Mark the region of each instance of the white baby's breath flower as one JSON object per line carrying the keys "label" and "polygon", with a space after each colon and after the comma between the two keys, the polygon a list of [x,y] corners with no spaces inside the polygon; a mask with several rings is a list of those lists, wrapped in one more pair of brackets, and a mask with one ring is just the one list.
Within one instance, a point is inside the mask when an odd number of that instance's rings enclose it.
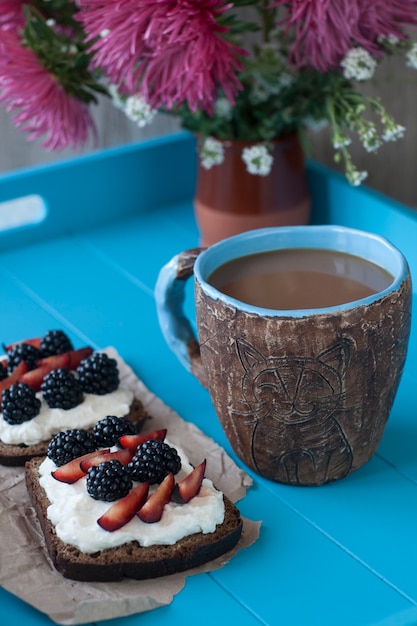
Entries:
{"label": "white baby's breath flower", "polygon": [[406,58],[407,56],[407,66],[414,68],[412,69],[417,69],[417,43],[413,43],[413,44],[410,49],[407,53]]}
{"label": "white baby's breath flower", "polygon": [[379,35],[377,39],[378,42],[384,44],[384,43],[388,43],[390,45],[394,46],[398,44],[400,40],[399,39],[396,35],[395,35],[391,33],[389,34],[383,35]]}
{"label": "white baby's breath flower", "polygon": [[206,169],[211,169],[214,165],[218,165],[224,162],[224,148],[222,142],[219,141],[212,137],[207,137],[204,142],[202,147],[200,151],[201,165]]}
{"label": "white baby's breath flower", "polygon": [[224,97],[219,97],[216,101],[214,105],[214,111],[217,116],[225,120],[230,120],[232,116],[233,111],[232,106],[228,99]]}
{"label": "white baby's breath flower", "polygon": [[339,134],[338,137],[333,139],[333,147],[335,150],[339,150],[341,148],[349,146],[351,144],[351,140],[349,137],[345,136]]}
{"label": "white baby's breath flower", "polygon": [[359,186],[367,177],[369,172],[365,171],[360,171],[353,168],[351,172],[348,174],[348,178],[351,185],[355,186]]}
{"label": "white baby's breath flower", "polygon": [[405,136],[405,127],[399,124],[394,124],[387,127],[384,131],[382,135],[383,141],[388,142],[395,141]]}
{"label": "white baby's breath flower", "polygon": [[287,72],[282,72],[278,77],[278,86],[281,90],[283,88],[290,87],[295,81],[295,77],[291,74]]}
{"label": "white baby's breath flower", "polygon": [[355,79],[361,81],[371,79],[374,75],[377,63],[369,53],[363,48],[358,47],[356,48],[352,48],[345,56],[341,63],[341,64],[345,78],[350,79]]}
{"label": "white baby's breath flower", "polygon": [[317,119],[311,116],[306,116],[303,120],[303,122],[304,126],[311,130],[315,132],[319,132],[325,128],[329,125],[329,121],[328,120],[323,118],[321,119]]}
{"label": "white baby's breath flower", "polygon": [[369,128],[360,134],[360,139],[363,146],[368,152],[373,152],[377,150],[382,144],[378,134],[375,128]]}
{"label": "white baby's breath flower", "polygon": [[136,123],[141,129],[152,122],[156,114],[156,110],[151,108],[145,98],[139,95],[135,95],[127,98],[125,104],[124,110],[127,117]]}
{"label": "white baby's breath flower", "polygon": [[266,147],[266,146],[261,144],[248,148],[244,148],[242,154],[242,158],[246,164],[247,170],[250,174],[265,176],[269,174],[271,170],[273,162],[273,158]]}
{"label": "white baby's breath flower", "polygon": [[100,33],[100,37],[103,38],[109,35],[111,31],[107,28],[108,29],[103,29]]}

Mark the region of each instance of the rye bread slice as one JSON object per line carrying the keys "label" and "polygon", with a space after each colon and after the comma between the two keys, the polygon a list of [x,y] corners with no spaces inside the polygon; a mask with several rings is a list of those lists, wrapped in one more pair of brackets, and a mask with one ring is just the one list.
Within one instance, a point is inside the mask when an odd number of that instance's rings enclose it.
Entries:
{"label": "rye bread slice", "polygon": [[[32,458],[46,455],[49,442],[49,439],[33,445],[20,444],[16,445],[6,444],[0,441],[0,465],[9,466],[24,466],[26,462]],[[142,402],[138,399],[134,398],[129,413],[125,416],[133,422],[139,431],[142,427],[149,416],[143,407]]]}
{"label": "rye bread slice", "polygon": [[175,545],[143,547],[136,541],[114,548],[90,554],[83,553],[75,547],[65,543],[57,536],[54,528],[47,516],[49,501],[45,492],[39,483],[39,467],[43,460],[42,458],[34,458],[26,463],[25,476],[28,492],[39,521],[44,537],[47,551],[55,567],[63,576],[74,580],[104,582],[120,581],[125,578],[146,579],[159,577],[184,571],[205,564],[230,551],[238,542],[242,532],[243,523],[239,511],[233,503],[224,495],[225,517],[223,523],[217,526],[216,531],[208,534],[198,533],[186,537],[178,541]]}

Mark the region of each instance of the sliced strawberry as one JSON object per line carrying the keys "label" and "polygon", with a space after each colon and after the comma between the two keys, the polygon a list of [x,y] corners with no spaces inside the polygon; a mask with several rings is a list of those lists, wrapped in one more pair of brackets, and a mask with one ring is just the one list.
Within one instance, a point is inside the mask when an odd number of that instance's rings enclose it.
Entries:
{"label": "sliced strawberry", "polygon": [[82,461],[92,458],[105,452],[111,452],[108,448],[107,450],[103,450],[91,452],[76,458],[61,466],[52,472],[52,476],[57,480],[65,483],[72,484],[84,476],[86,472],[81,469],[81,465]]}
{"label": "sliced strawberry", "polygon": [[93,353],[93,349],[90,347],[85,347],[75,350],[71,350],[60,354],[48,356],[37,361],[37,366],[40,367],[46,366],[51,370],[65,367],[65,368],[73,370],[78,367],[82,360],[89,357]]}
{"label": "sliced strawberry", "polygon": [[129,435],[122,435],[119,439],[118,443],[122,449],[123,448],[135,449],[141,444],[151,440],[158,440],[162,441],[166,438],[167,429],[160,429],[144,433]]}
{"label": "sliced strawberry", "polygon": [[80,467],[83,472],[86,473],[90,467],[99,465],[101,462],[105,462],[113,460],[119,460],[123,465],[127,465],[132,459],[134,455],[135,451],[131,449],[123,449],[117,451],[111,452],[108,450],[99,451],[96,455],[91,458],[83,459],[80,463]]}
{"label": "sliced strawberry", "polygon": [[49,356],[38,360],[36,363],[38,367],[48,367],[50,371],[61,368],[69,368],[70,364],[70,359],[69,352]]}
{"label": "sliced strawberry", "polygon": [[0,382],[0,409],[1,405],[2,394],[3,390],[8,389],[15,383],[20,382],[20,378],[26,373],[28,368],[27,364],[22,360],[16,367],[11,374],[1,381]]}
{"label": "sliced strawberry", "polygon": [[138,512],[137,515],[143,522],[150,523],[158,522],[161,519],[165,505],[169,503],[175,484],[175,479],[173,474],[169,473],[164,479],[158,487],[151,495],[146,502]]}
{"label": "sliced strawberry", "polygon": [[33,370],[28,371],[21,376],[19,380],[20,383],[25,383],[35,391],[40,391],[43,380],[46,375],[51,371],[48,366],[44,365]]}
{"label": "sliced strawberry", "polygon": [[112,532],[119,529],[132,519],[145,503],[148,495],[149,485],[148,483],[141,483],[135,487],[124,497],[112,505],[96,522],[105,530]]}
{"label": "sliced strawberry", "polygon": [[180,483],[176,484],[172,494],[173,501],[183,504],[188,502],[199,493],[204,476],[206,467],[206,460],[205,460],[197,466],[194,470],[183,479]]}
{"label": "sliced strawberry", "polygon": [[82,360],[87,357],[93,352],[92,348],[86,347],[75,350],[73,350],[63,353],[43,358],[37,361],[37,367],[34,369],[25,373],[19,381],[27,384],[36,391],[40,391],[42,383],[46,375],[54,370],[63,368],[72,370],[76,369]]}
{"label": "sliced strawberry", "polygon": [[62,354],[51,356],[37,361],[37,367],[34,369],[27,372],[19,378],[19,382],[28,384],[34,391],[39,391],[45,376],[55,369],[63,368],[67,369],[69,368],[70,360],[69,353],[62,353]]}
{"label": "sliced strawberry", "polygon": [[70,351],[68,352],[70,360],[69,369],[74,370],[80,365],[81,361],[89,357],[93,353],[93,349],[87,346],[79,349]]}
{"label": "sliced strawberry", "polygon": [[13,384],[17,383],[23,374],[24,375],[27,371],[28,367],[25,361],[21,361],[15,368],[12,373],[0,382],[0,391],[9,388]]}
{"label": "sliced strawberry", "polygon": [[7,345],[2,344],[4,349],[7,353],[18,345],[23,343],[31,345],[37,348],[40,348],[42,337],[34,337],[36,338],[31,338],[11,343]]}

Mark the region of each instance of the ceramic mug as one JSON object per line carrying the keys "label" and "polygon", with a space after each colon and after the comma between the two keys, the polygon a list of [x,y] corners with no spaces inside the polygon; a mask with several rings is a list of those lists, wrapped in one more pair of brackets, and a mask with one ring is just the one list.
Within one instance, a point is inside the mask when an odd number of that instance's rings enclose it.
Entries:
{"label": "ceramic mug", "polygon": [[[167,342],[184,366],[192,372],[209,391],[216,413],[235,452],[245,464],[264,477],[290,485],[320,485],[345,477],[365,464],[377,450],[393,403],[405,363],[411,320],[411,280],[407,262],[402,253],[384,238],[370,233],[338,226],[295,226],[291,227],[259,229],[228,238],[208,248],[185,251],[172,259],[160,272],[155,291],[160,326]],[[215,270],[234,259],[278,249],[315,249],[342,252],[367,260],[384,269],[391,275],[388,286],[377,293],[357,300],[322,308],[278,310],[251,305],[227,295],[212,285],[209,279]],[[186,298],[186,280],[193,275],[194,283],[198,341],[183,306]]]}

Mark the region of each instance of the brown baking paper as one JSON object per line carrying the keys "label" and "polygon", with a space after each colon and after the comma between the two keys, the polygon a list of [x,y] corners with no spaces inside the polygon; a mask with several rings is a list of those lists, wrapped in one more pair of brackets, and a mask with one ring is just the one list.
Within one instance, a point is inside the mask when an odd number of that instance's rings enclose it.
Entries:
{"label": "brown baking paper", "polygon": [[[63,625],[80,624],[125,616],[150,610],[169,604],[184,586],[187,576],[220,568],[240,550],[255,542],[259,534],[260,523],[244,519],[242,538],[235,549],[227,554],[203,566],[186,572],[148,581],[125,580],[121,582],[103,583],[93,583],[73,581],[65,578],[56,571],[49,558],[35,513],[31,506],[25,485],[23,468],[0,467],[1,492],[0,497],[0,535],[1,541],[0,564],[0,584],[7,590],[50,617],[54,621]],[[112,347],[105,350],[118,361],[122,385],[131,388],[137,398],[142,401],[146,410],[152,417],[144,430],[167,428],[170,442],[181,446],[194,465],[200,463],[203,458],[207,458],[207,475],[219,489],[235,502],[244,497],[252,481],[215,442],[207,437],[194,425],[185,421],[147,389]]]}

